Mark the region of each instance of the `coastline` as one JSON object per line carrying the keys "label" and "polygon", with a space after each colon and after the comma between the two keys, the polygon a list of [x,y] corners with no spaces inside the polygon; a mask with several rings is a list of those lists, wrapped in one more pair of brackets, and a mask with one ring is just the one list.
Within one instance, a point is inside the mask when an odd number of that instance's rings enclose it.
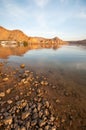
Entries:
{"label": "coastline", "polygon": [[[24,126],[26,130],[26,122],[30,121],[30,129],[34,130],[39,127],[40,128],[44,129],[46,126],[53,130],[60,130],[64,129],[77,130],[83,130],[86,128],[85,125],[86,110],[85,109],[85,98],[80,94],[80,90],[78,91],[73,87],[65,87],[63,80],[55,82],[57,78],[52,76],[51,77],[52,73],[50,72],[46,74],[39,71],[39,73],[34,69],[30,67],[23,66],[14,67],[14,68],[8,64],[8,66],[6,63],[2,62],[3,63],[0,63],[0,90],[0,96],[1,94],[0,101],[1,105],[0,112],[1,117],[0,126],[2,130],[6,129],[8,126],[8,129],[19,127],[22,129]],[[41,103],[42,108],[41,108],[44,113],[47,113],[45,112],[44,112],[46,108],[45,103],[44,104],[43,103],[43,102],[47,101],[49,105],[48,106],[47,115],[44,114],[44,117],[47,117],[46,121],[40,117],[40,119],[38,115],[36,118],[33,126],[33,108],[32,110],[30,118],[29,119],[29,115],[24,121],[22,118],[22,113],[26,112],[26,115],[30,107],[39,103]],[[21,109],[23,110],[20,110],[22,99],[26,105],[24,111],[22,107]],[[39,125],[40,120],[41,120],[45,122],[43,126]],[[10,118],[11,123],[3,124]],[[19,118],[19,121],[22,122],[21,125],[17,125],[19,124],[18,119],[15,118]],[[15,127],[13,119],[14,121],[15,119],[17,127]],[[14,108],[18,109],[18,114],[16,114],[16,110]],[[51,117],[52,115],[54,120],[53,121]],[[27,109],[27,105],[28,103],[29,107]],[[51,122],[49,125],[50,120],[52,120]],[[38,111],[35,113],[38,114]],[[35,106],[36,108],[39,106]],[[19,103],[19,105],[16,104]]]}

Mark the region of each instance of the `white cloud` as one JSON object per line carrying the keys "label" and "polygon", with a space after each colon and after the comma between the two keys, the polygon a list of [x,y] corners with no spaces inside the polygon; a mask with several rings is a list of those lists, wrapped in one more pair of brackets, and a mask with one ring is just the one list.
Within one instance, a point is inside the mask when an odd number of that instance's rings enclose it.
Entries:
{"label": "white cloud", "polygon": [[80,12],[78,16],[79,18],[86,19],[86,12],[82,12],[84,11]]}
{"label": "white cloud", "polygon": [[41,8],[45,7],[49,2],[51,0],[34,0],[38,7],[39,6]]}

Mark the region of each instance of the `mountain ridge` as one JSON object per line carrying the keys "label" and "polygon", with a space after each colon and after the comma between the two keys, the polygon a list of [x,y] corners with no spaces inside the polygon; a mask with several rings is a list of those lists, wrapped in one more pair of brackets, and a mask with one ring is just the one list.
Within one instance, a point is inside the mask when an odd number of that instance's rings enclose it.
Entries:
{"label": "mountain ridge", "polygon": [[25,41],[29,43],[46,43],[44,42],[48,43],[49,42],[53,44],[63,44],[67,43],[65,42],[59,38],[57,37],[52,38],[52,39],[41,37],[34,37],[28,36],[24,33],[23,32],[23,31],[17,29],[13,30],[9,30],[1,26],[0,27],[0,41],[4,40],[13,41],[21,42]]}

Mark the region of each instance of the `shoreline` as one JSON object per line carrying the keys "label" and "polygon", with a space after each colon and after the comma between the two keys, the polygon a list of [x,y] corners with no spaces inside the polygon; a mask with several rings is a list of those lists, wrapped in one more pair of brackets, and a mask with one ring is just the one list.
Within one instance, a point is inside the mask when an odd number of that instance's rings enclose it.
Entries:
{"label": "shoreline", "polygon": [[[35,69],[31,68],[25,66],[16,68],[13,68],[5,63],[1,62],[3,63],[0,63],[0,91],[0,105],[1,103],[0,112],[0,128],[3,130],[9,130],[14,129],[27,130],[27,127],[32,130],[38,129],[53,130],[70,130],[85,130],[86,126],[86,112],[84,104],[83,97],[73,89],[72,88],[68,90],[62,83],[54,84],[54,81],[52,82],[49,81],[49,77],[42,74],[42,73],[38,74],[34,70]],[[36,119],[33,118],[34,114],[34,110],[35,111]],[[29,126],[26,126],[27,122],[29,122]],[[39,106],[39,102],[41,106],[37,109]],[[35,106],[34,109],[30,107]],[[25,103],[25,106],[21,105]],[[30,111],[30,114],[27,112]],[[42,114],[41,118],[40,114]],[[9,123],[10,120],[10,125]]]}

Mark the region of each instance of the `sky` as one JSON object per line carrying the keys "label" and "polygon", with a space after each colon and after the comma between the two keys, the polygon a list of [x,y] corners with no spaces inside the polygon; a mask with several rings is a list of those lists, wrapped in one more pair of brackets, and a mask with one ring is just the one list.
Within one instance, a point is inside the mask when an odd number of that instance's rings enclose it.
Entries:
{"label": "sky", "polygon": [[86,0],[0,0],[0,26],[2,26],[8,29],[12,29],[10,30],[17,29],[22,30],[23,32],[29,36],[36,36],[50,38],[56,37],[56,36],[62,39],[63,40],[79,40],[86,39]]}

